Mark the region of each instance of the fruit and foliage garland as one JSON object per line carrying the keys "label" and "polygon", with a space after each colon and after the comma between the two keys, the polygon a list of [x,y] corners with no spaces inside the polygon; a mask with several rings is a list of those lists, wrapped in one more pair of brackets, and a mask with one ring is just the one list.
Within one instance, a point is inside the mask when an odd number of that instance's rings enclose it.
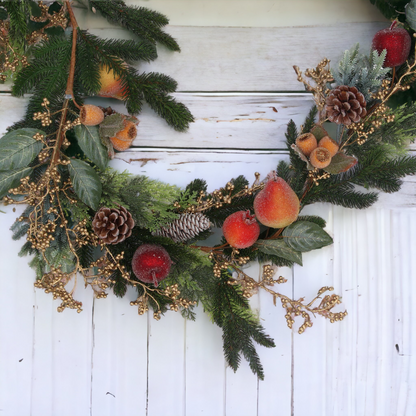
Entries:
{"label": "fruit and foliage garland", "polygon": [[[315,103],[299,130],[293,122],[289,122],[286,136],[290,162],[283,161],[262,181],[257,174],[252,184],[243,176],[232,179],[220,189],[208,193],[204,179],[195,179],[184,189],[147,178],[113,170],[108,164],[117,151],[127,150],[135,139],[139,125],[138,115],[145,100],[174,129],[184,130],[193,119],[188,109],[169,95],[177,88],[174,80],[162,74],[136,72],[131,63],[156,59],[156,42],[178,51],[178,44],[161,29],[168,22],[164,16],[144,8],[127,7],[122,1],[80,1],[90,10],[120,24],[137,36],[136,40],[101,39],[78,27],[70,1],[57,1],[49,5],[24,0],[17,2],[0,1],[2,64],[2,77],[15,71],[13,93],[18,96],[32,92],[25,118],[11,127],[0,141],[0,196],[5,204],[26,204],[26,209],[12,226],[15,239],[27,236],[20,254],[32,254],[31,266],[36,270],[37,279],[35,285],[60,300],[58,311],[70,308],[81,312],[82,304],[73,297],[73,288],[79,275],[97,298],[105,298],[110,290],[122,298],[130,285],[135,288],[138,297],[130,303],[142,314],[151,309],[156,320],[168,310],[180,311],[185,318],[195,319],[194,305],[201,303],[214,322],[223,329],[224,353],[229,365],[236,371],[242,355],[261,379],[265,376],[253,342],[272,348],[275,343],[264,331],[248,299],[260,289],[267,291],[286,311],[285,317],[289,328],[300,318],[299,334],[312,325],[311,315],[321,315],[332,322],[342,320],[347,312],[333,310],[341,301],[330,286],[319,289],[316,298],[307,303],[304,299],[293,300],[274,289],[286,279],[275,276],[277,267],[302,263],[302,253],[328,246],[333,240],[325,230],[325,222],[321,217],[300,215],[303,206],[317,202],[328,202],[350,208],[367,208],[377,200],[377,194],[369,188],[393,193],[400,189],[402,176],[416,173],[416,161],[404,149],[416,132],[415,105],[390,110],[387,104],[392,95],[408,88],[407,82],[416,75],[416,63],[407,61],[409,38],[402,46],[402,54],[391,56],[387,47],[362,56],[357,45],[345,53],[343,58],[331,71],[327,58],[304,72],[294,66],[299,81],[314,95]],[[94,95],[123,100],[128,114],[84,103],[84,98]],[[213,226],[221,227],[224,239],[214,247],[204,245],[203,240],[210,235]],[[263,264],[262,275],[257,281],[246,273],[245,265],[254,259]],[[398,69],[386,67],[386,61]]]}

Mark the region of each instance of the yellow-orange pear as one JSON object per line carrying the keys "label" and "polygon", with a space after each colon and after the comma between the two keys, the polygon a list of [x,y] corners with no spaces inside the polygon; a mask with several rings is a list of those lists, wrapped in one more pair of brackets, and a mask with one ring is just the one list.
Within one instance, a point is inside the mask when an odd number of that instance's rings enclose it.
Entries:
{"label": "yellow-orange pear", "polygon": [[268,180],[265,186],[255,197],[253,206],[257,220],[264,225],[273,228],[282,228],[287,226],[294,222],[298,217],[300,205],[299,199],[293,190],[282,178],[278,177],[275,171],[272,171],[268,176]]}
{"label": "yellow-orange pear", "polygon": [[116,75],[113,70],[108,68],[108,67],[104,65],[100,67],[100,81],[101,87],[98,95],[102,97],[114,98],[122,100],[125,91],[125,87],[123,87],[120,77]]}

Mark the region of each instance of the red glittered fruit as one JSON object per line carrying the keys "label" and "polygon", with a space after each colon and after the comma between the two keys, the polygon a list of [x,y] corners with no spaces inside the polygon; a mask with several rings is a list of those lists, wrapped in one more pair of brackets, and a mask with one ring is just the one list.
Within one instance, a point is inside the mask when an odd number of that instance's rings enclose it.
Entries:
{"label": "red glittered fruit", "polygon": [[250,210],[245,211],[238,211],[227,217],[223,224],[222,231],[227,242],[234,248],[241,249],[249,247],[256,242],[260,233],[260,227],[256,220],[254,215],[250,215]]}
{"label": "red glittered fruit", "polygon": [[386,67],[394,67],[403,64],[407,59],[409,55],[411,44],[411,38],[409,34],[405,29],[396,27],[397,21],[394,21],[390,27],[379,31],[375,35],[372,42],[372,49],[377,51],[380,54],[386,48],[387,54],[383,66]]}
{"label": "red glittered fruit", "polygon": [[136,277],[141,281],[145,283],[153,283],[156,288],[159,282],[168,276],[172,262],[169,255],[165,249],[161,246],[153,244],[144,244],[139,246],[134,255],[132,261],[132,270]]}
{"label": "red glittered fruit", "polygon": [[282,228],[288,226],[297,219],[299,213],[300,203],[298,197],[289,185],[281,178],[277,176],[275,171],[272,171],[268,176],[268,180],[264,188],[256,196],[253,204],[256,217],[263,225],[274,228]]}

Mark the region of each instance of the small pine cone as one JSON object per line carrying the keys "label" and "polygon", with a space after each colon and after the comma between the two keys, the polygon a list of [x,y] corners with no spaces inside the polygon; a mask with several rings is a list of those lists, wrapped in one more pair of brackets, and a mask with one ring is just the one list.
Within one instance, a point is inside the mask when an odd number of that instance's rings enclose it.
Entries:
{"label": "small pine cone", "polygon": [[360,121],[367,114],[366,107],[366,101],[362,93],[359,92],[356,87],[340,86],[332,90],[326,99],[326,104],[325,108],[327,113],[328,119],[332,122],[339,124],[349,125]]}
{"label": "small pine cone", "polygon": [[103,112],[104,113],[104,117],[106,117],[116,113],[116,112],[111,106],[105,107],[99,106]]}
{"label": "small pine cone", "polygon": [[152,233],[155,236],[160,236],[167,237],[171,239],[175,242],[182,242],[191,239],[197,235],[201,232],[210,228],[210,222],[208,218],[204,215],[200,213],[193,214],[189,213],[181,214],[180,217],[175,220],[167,226],[160,229]]}
{"label": "small pine cone", "polygon": [[97,236],[107,244],[116,244],[122,242],[131,235],[135,223],[130,213],[123,207],[120,205],[118,209],[104,207],[97,211],[92,222],[93,229]]}

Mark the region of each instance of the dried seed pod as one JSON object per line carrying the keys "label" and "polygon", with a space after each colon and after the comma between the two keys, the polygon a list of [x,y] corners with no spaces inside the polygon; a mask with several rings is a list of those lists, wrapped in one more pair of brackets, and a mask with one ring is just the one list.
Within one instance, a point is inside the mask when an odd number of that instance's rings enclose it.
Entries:
{"label": "dried seed pod", "polygon": [[328,136],[324,136],[319,142],[319,147],[323,147],[330,151],[331,157],[332,157],[338,152],[339,148],[339,147],[338,143]]}
{"label": "dried seed pod", "polygon": [[331,155],[329,150],[323,147],[318,147],[314,150],[313,150],[310,156],[310,163],[316,168],[322,169],[328,166],[331,162]]}
{"label": "dried seed pod", "polygon": [[312,133],[306,133],[297,137],[295,144],[301,151],[305,156],[309,156],[313,150],[317,147],[317,141],[315,137]]}
{"label": "dried seed pod", "polygon": [[131,145],[133,141],[137,135],[137,128],[135,124],[131,121],[126,120],[124,124],[125,125],[124,129],[119,131],[116,136],[109,138],[115,150],[122,151],[127,150]]}
{"label": "dried seed pod", "polygon": [[101,108],[97,106],[88,104],[85,104],[85,105],[81,107],[80,114],[80,123],[86,126],[95,126],[101,123],[104,119],[104,114]]}

